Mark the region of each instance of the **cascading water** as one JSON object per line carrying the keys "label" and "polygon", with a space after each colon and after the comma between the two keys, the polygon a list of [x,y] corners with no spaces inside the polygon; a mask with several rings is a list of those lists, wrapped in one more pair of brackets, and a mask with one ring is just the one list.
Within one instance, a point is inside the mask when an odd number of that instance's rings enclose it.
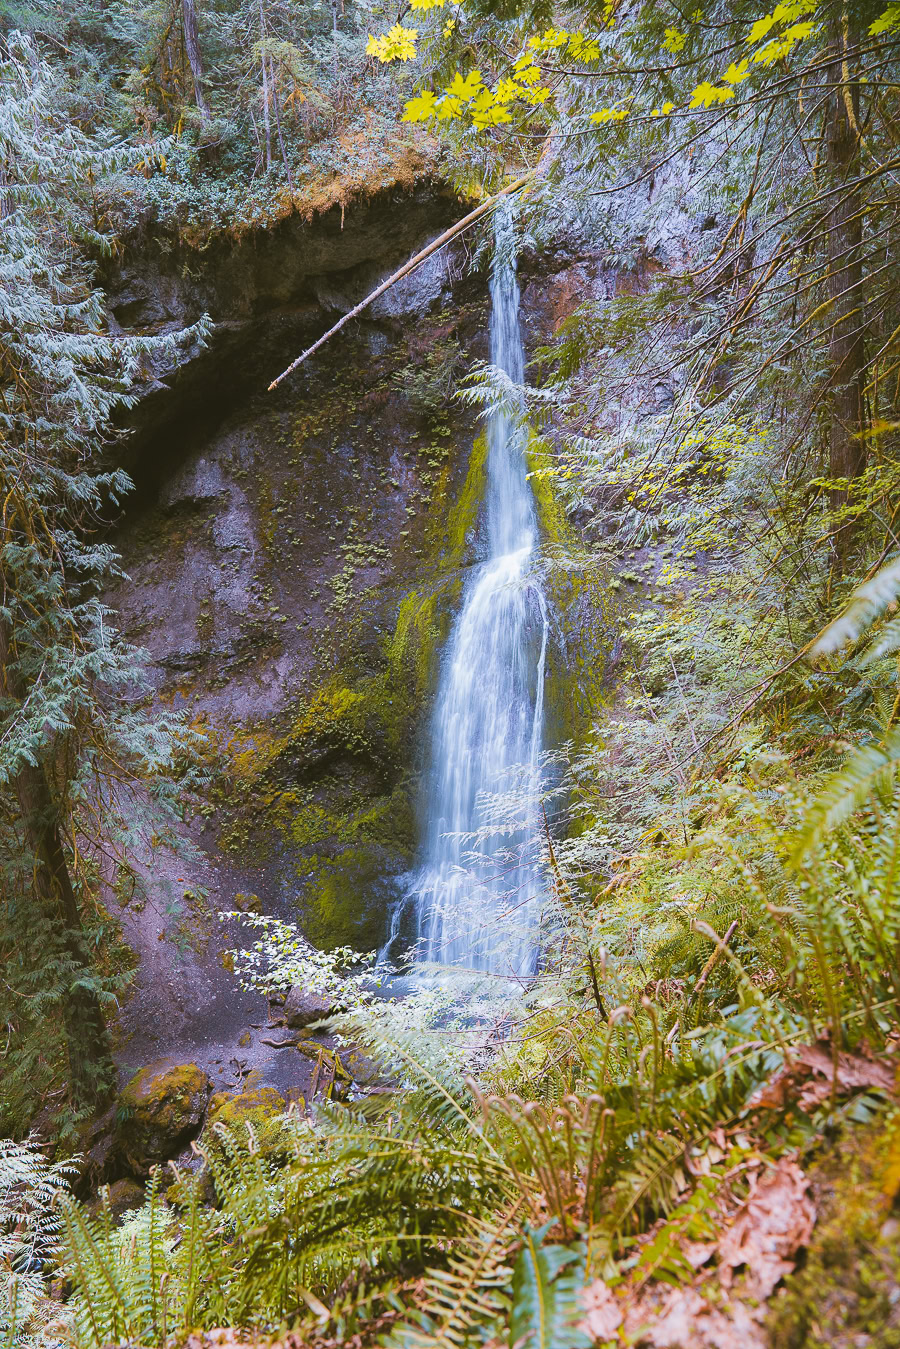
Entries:
{"label": "cascading water", "polygon": [[[536,850],[543,720],[543,686],[549,624],[546,603],[533,567],[538,532],[535,507],[525,471],[524,436],[516,415],[496,410],[489,420],[484,536],[487,556],[469,578],[443,667],[435,708],[422,866],[410,892],[417,910],[420,960],[515,977],[531,972],[536,958],[535,924],[543,886]],[[490,360],[518,386],[524,375],[512,217],[505,202],[495,213],[495,251],[491,282]],[[503,793],[506,818],[498,823],[496,803]]]}

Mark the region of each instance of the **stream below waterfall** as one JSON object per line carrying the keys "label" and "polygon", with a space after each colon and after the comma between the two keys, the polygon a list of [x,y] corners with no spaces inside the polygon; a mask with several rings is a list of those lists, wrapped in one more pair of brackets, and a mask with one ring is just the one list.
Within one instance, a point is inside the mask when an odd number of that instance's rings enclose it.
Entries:
{"label": "stream below waterfall", "polygon": [[[430,733],[420,863],[405,900],[416,908],[417,960],[431,966],[458,967],[516,979],[533,971],[537,953],[536,929],[543,888],[538,821],[544,717],[544,683],[549,627],[547,604],[534,566],[538,539],[537,515],[526,469],[526,439],[517,407],[492,410],[488,424],[487,482],[482,527],[484,557],[469,576],[442,666]],[[523,385],[524,369],[512,210],[504,201],[495,213],[495,249],[491,277],[490,358],[515,387]]]}

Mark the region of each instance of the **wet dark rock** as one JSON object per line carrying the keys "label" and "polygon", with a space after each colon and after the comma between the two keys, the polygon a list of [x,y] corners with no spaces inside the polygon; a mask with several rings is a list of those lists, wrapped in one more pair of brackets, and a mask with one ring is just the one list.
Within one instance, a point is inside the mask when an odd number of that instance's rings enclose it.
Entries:
{"label": "wet dark rock", "polygon": [[79,1175],[76,1184],[76,1193],[82,1197],[94,1192],[100,1184],[113,1178],[115,1174],[117,1161],[116,1106],[112,1105],[107,1111],[86,1123],[80,1130],[78,1152]]}
{"label": "wet dark rock", "polygon": [[[144,334],[172,333],[208,314],[214,325],[206,343],[187,342],[174,362],[147,372],[137,405],[125,415],[132,435],[124,457],[138,481],[147,473],[160,482],[159,438],[180,439],[186,423],[213,425],[250,389],[257,393],[340,314],[350,308],[467,208],[445,183],[425,181],[411,191],[391,188],[355,204],[348,213],[337,207],[308,221],[297,215],[238,239],[222,237],[199,249],[152,227],[129,238],[122,253],[107,267],[104,281],[114,326]],[[371,317],[391,326],[419,318],[444,297],[451,275],[447,253],[440,252],[417,275],[388,294]]]}
{"label": "wet dark rock", "polygon": [[347,1053],[343,1054],[341,1059],[342,1065],[355,1086],[366,1088],[383,1087],[389,1085],[390,1079],[381,1065],[355,1048],[351,1048]]}
{"label": "wet dark rock", "polygon": [[282,1015],[285,1024],[292,1029],[303,1028],[330,1015],[334,1010],[334,1002],[329,996],[305,991],[298,987],[293,987],[289,991],[285,1000]]}

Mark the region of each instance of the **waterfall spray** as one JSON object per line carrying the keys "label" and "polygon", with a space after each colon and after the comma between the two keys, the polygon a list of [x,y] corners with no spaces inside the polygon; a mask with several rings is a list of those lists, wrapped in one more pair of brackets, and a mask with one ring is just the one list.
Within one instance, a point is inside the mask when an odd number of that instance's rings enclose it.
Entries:
{"label": "waterfall spray", "polygon": [[[517,411],[495,410],[489,420],[484,534],[487,555],[469,578],[445,658],[433,719],[422,864],[411,888],[417,915],[420,959],[516,978],[531,971],[536,957],[535,927],[544,884],[538,858],[538,805],[543,727],[543,690],[549,622],[545,599],[533,567],[538,534],[535,508],[526,473],[525,438]],[[506,201],[495,210],[495,251],[491,280],[491,362],[519,386],[525,379],[512,215]],[[499,823],[488,799],[509,792],[518,806],[513,824]]]}

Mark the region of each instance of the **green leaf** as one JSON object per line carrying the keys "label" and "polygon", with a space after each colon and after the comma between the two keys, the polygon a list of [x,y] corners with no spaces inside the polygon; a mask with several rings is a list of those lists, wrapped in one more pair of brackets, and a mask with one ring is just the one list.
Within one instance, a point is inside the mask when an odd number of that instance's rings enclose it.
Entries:
{"label": "green leaf", "polygon": [[525,1229],[523,1247],[513,1271],[513,1304],[510,1327],[510,1342],[532,1349],[579,1349],[592,1343],[574,1324],[582,1314],[576,1295],[583,1285],[583,1270],[579,1249],[558,1245],[542,1246],[543,1239],[552,1224],[548,1223],[538,1230]]}
{"label": "green leaf", "polygon": [[868,31],[871,35],[876,36],[886,32],[890,32],[900,28],[900,4],[892,4],[871,24]]}

